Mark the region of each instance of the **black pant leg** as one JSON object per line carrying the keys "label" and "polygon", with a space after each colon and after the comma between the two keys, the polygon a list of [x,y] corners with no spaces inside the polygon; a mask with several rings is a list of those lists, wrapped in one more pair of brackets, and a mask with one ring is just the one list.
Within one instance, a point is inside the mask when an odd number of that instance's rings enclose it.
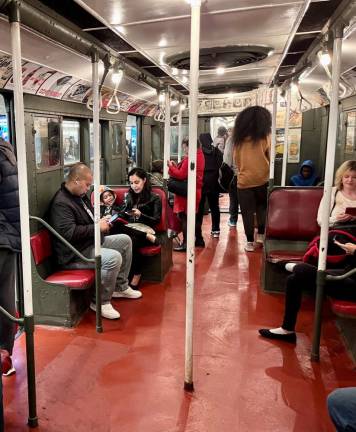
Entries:
{"label": "black pant leg", "polygon": [[[202,224],[204,215],[204,211],[206,198],[206,194],[202,192],[201,198],[196,216],[195,233],[196,239],[202,239]],[[185,239],[184,233],[183,231],[183,235]]]}
{"label": "black pant leg", "polygon": [[[16,268],[15,259],[16,254],[6,249],[0,249],[0,305],[13,316],[15,315],[15,270]],[[0,347],[8,351],[12,355],[15,333],[15,327],[13,323],[1,314],[0,315]]]}
{"label": "black pant leg", "polygon": [[264,234],[265,230],[266,211],[267,207],[267,182],[266,184],[259,187],[255,188],[256,212],[258,231],[259,234]]}
{"label": "black pant leg", "polygon": [[286,330],[294,331],[297,319],[297,316],[300,309],[303,291],[304,288],[315,290],[316,286],[316,282],[317,268],[309,264],[303,264],[297,264],[294,268],[293,272],[287,279],[285,302],[285,309],[282,327]]}
{"label": "black pant leg", "polygon": [[209,205],[211,213],[212,227],[212,231],[220,231],[220,218],[219,197],[219,192],[209,192],[207,195]]}
{"label": "black pant leg", "polygon": [[238,196],[236,184],[232,186],[232,187],[229,191],[229,208],[230,218],[233,222],[238,220],[238,204],[239,206],[238,200]]}
{"label": "black pant leg", "polygon": [[248,242],[254,242],[254,214],[256,210],[255,196],[252,188],[248,188],[246,189],[238,189],[238,197],[240,205],[243,222],[245,234]]}

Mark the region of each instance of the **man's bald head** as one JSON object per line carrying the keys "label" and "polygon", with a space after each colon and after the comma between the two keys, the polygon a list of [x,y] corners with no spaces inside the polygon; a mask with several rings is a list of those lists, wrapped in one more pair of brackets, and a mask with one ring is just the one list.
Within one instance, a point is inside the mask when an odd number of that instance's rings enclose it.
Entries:
{"label": "man's bald head", "polygon": [[67,176],[66,187],[72,194],[77,196],[81,196],[87,193],[92,183],[93,179],[92,173],[90,168],[83,163],[80,162],[72,166]]}

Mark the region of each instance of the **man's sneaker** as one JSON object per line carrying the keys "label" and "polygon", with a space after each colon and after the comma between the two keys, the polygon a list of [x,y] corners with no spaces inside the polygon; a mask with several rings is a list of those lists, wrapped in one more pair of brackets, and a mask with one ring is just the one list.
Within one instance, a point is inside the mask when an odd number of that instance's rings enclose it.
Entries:
{"label": "man's sneaker", "polygon": [[289,272],[293,272],[294,268],[297,264],[295,263],[290,262],[285,264],[285,269]]}
{"label": "man's sneaker", "polygon": [[231,227],[236,227],[237,225],[237,221],[230,218],[228,221],[228,226]]}
{"label": "man's sneaker", "polygon": [[219,238],[220,234],[220,231],[211,231],[211,236],[214,238]]}
{"label": "man's sneaker", "polygon": [[253,252],[255,250],[254,243],[252,242],[247,242],[244,248],[245,250],[245,251],[249,252]]}
{"label": "man's sneaker", "polygon": [[137,290],[135,290],[130,287],[129,287],[124,291],[114,291],[113,295],[112,293],[112,298],[120,298],[137,299],[142,297],[142,292]]}
{"label": "man's sneaker", "polygon": [[256,243],[258,243],[263,244],[264,242],[264,235],[262,234],[258,234],[257,232],[256,237]]}
{"label": "man's sneaker", "polygon": [[11,356],[9,354],[6,350],[1,350],[1,357],[2,371],[2,375],[5,377],[15,374],[16,371],[13,365]]}
{"label": "man's sneaker", "polygon": [[[101,309],[101,316],[107,319],[112,319],[112,320],[121,318],[120,317],[120,313],[112,307],[111,303],[105,303],[107,304],[102,304]],[[92,302],[90,305],[90,309],[96,312],[96,304]]]}

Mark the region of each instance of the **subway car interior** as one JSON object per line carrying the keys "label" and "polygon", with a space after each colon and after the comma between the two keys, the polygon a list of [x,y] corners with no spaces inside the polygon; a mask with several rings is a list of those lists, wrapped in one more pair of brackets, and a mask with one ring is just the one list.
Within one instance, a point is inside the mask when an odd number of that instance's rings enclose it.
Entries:
{"label": "subway car interior", "polygon": [[[8,432],[36,430],[50,432],[94,431],[147,432],[331,432],[339,429],[328,408],[328,396],[337,389],[356,386],[356,298],[333,298],[323,286],[342,284],[340,273],[328,273],[329,211],[336,173],[339,166],[356,158],[356,0],[169,0],[112,0],[0,0],[0,157],[3,142],[8,140],[17,157],[21,223],[21,251],[17,251],[15,278],[16,315],[4,317],[16,325],[13,353],[6,353],[1,344],[3,429]],[[121,319],[102,319],[99,308],[91,306],[94,291],[100,305],[101,279],[100,214],[105,186],[111,187],[117,204],[126,203],[135,187],[130,172],[141,167],[152,181],[152,191],[161,204],[152,242],[138,249],[142,276],[134,297],[111,299]],[[232,217],[232,187],[240,199],[240,172],[237,137],[239,115],[252,107],[262,107],[270,113],[269,175],[265,183],[267,200],[262,235],[256,214],[254,243],[247,236],[242,202]],[[57,243],[67,239],[52,227],[50,214],[57,192],[72,180],[73,171],[83,164],[90,168],[90,179],[80,199],[87,191],[90,220],[93,252],[85,270],[63,270],[56,257]],[[210,134],[214,142],[224,130],[225,158],[228,140],[233,144],[231,170],[237,168],[237,180],[218,190],[219,227],[211,225],[214,211],[209,199],[203,203],[202,243],[195,236],[200,154],[207,156],[197,143],[200,134]],[[296,329],[284,329],[289,341],[263,337],[258,329],[279,326],[285,309],[286,291],[291,275],[288,264],[302,265],[312,240],[320,236],[315,262],[316,293],[304,292]],[[169,189],[173,170],[185,164],[185,218],[176,210],[177,198]],[[315,183],[291,183],[293,177],[301,177],[305,161],[311,162]],[[0,164],[0,217],[7,203],[2,194],[2,169]],[[224,164],[220,161],[215,174],[221,178]],[[188,151],[181,143],[189,139]]]}

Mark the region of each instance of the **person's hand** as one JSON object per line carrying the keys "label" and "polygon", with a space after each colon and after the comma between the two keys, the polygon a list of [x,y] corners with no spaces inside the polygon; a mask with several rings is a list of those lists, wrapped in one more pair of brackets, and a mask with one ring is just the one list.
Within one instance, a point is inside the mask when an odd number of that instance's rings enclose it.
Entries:
{"label": "person's hand", "polygon": [[346,222],[352,220],[353,218],[352,216],[345,213],[340,213],[336,215],[336,220],[339,222]]}
{"label": "person's hand", "polygon": [[356,249],[356,245],[354,244],[349,242],[344,244],[339,242],[336,240],[334,240],[334,243],[344,250],[347,253],[345,254],[353,255]]}
{"label": "person's hand", "polygon": [[139,209],[135,208],[130,211],[130,216],[133,216],[139,218],[141,215],[141,211]]}
{"label": "person's hand", "polygon": [[175,167],[176,165],[174,161],[170,160],[168,160],[167,163],[168,167]]}
{"label": "person's hand", "polygon": [[109,232],[110,228],[110,225],[107,220],[105,216],[104,218],[100,219],[99,222],[100,230],[102,233],[106,233]]}

